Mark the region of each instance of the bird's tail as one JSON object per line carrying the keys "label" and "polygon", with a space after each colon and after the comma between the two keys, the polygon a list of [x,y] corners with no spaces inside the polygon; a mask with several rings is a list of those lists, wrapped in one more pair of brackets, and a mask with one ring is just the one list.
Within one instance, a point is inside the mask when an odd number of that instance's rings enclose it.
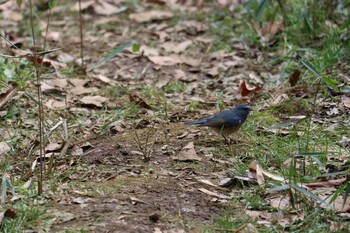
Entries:
{"label": "bird's tail", "polygon": [[192,125],[203,124],[207,122],[207,120],[205,119],[202,120],[189,122],[185,122],[186,125]]}

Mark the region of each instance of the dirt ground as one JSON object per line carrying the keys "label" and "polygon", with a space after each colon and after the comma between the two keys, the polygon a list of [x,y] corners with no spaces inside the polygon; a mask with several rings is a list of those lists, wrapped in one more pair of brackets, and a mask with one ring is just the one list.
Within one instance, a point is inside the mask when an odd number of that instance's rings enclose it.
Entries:
{"label": "dirt ground", "polygon": [[[250,149],[248,132],[240,132],[234,135],[230,143],[207,129],[183,125],[184,122],[201,118],[216,113],[222,105],[226,108],[243,103],[251,104],[258,111],[271,100],[281,103],[286,93],[294,92],[295,102],[311,96],[304,85],[270,93],[268,87],[282,85],[279,66],[267,65],[263,61],[279,60],[281,51],[263,53],[258,45],[246,43],[239,34],[222,42],[227,32],[233,29],[224,25],[216,25],[215,17],[228,17],[239,20],[238,11],[222,11],[225,7],[218,1],[82,1],[84,65],[81,60],[78,4],[63,0],[51,13],[36,7],[38,23],[36,27],[40,33],[36,44],[43,45],[48,15],[51,19],[47,37],[47,49],[63,48],[45,56],[46,66],[42,73],[43,102],[46,121],[45,126],[49,129],[62,119],[68,120],[68,137],[59,126],[46,141],[50,145],[62,145],[45,151],[59,155],[68,138],[72,139],[66,154],[53,159],[52,173],[45,173],[44,193],[42,201],[35,203],[47,209],[39,228],[27,232],[136,232],[169,233],[221,231],[213,228],[213,219],[228,212],[238,215],[244,211],[244,204],[237,206],[229,199],[243,192],[239,183],[228,188],[218,185],[222,180],[228,177],[237,160],[245,162],[255,159],[246,157],[246,151]],[[1,5],[2,12],[10,19],[2,22],[11,41],[21,43],[26,50],[32,45],[27,14],[28,5],[17,6],[14,1]],[[37,119],[36,102],[26,96],[36,96],[35,83],[27,80],[28,84],[20,92],[25,94],[19,107],[26,110],[11,127],[20,130],[12,135],[23,135],[21,143],[26,146],[33,142],[38,130],[36,126]],[[136,51],[130,46],[102,65],[96,66],[106,54],[128,42],[141,47]],[[34,152],[23,160],[25,165],[15,165],[17,171],[22,167],[28,170],[38,157]],[[253,95],[243,96],[241,86],[244,81]],[[277,122],[273,116],[262,119],[272,125]],[[277,28],[271,35],[270,41],[283,28]],[[304,114],[303,109],[291,110],[297,115]],[[225,48],[227,40],[232,51],[228,53]],[[232,1],[232,7],[238,6],[241,1]],[[263,132],[253,128],[250,132],[259,133]],[[261,97],[260,104],[255,105],[255,100]],[[9,54],[7,46],[1,53]],[[298,108],[293,101],[290,108]],[[253,123],[260,126],[260,118]],[[263,93],[262,86],[268,90]],[[248,170],[245,163],[244,170]]]}

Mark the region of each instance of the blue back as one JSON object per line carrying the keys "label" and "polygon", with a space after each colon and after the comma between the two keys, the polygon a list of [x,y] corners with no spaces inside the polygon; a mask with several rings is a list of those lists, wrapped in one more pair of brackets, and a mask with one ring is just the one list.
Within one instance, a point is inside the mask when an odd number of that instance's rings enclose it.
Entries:
{"label": "blue back", "polygon": [[198,121],[188,122],[184,124],[192,125],[196,124],[204,126],[215,127],[219,127],[228,128],[238,126],[244,123],[244,122],[247,118],[251,110],[249,106],[245,104],[242,104],[232,109],[226,110],[215,115]]}

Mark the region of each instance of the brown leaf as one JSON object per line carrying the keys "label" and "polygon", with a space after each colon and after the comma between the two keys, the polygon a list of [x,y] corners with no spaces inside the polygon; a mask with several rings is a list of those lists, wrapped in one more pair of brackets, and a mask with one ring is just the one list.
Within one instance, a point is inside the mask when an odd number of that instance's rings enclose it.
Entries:
{"label": "brown leaf", "polygon": [[185,147],[184,146],[178,154],[177,156],[172,156],[173,160],[184,161],[200,161],[202,160],[197,154],[194,147],[194,143],[193,142],[189,142]]}
{"label": "brown leaf", "polygon": [[16,218],[16,212],[12,209],[7,209],[4,214],[5,219],[6,218],[10,218],[12,219]]}
{"label": "brown leaf", "polygon": [[98,92],[99,89],[95,87],[87,87],[81,86],[78,86],[71,88],[70,93],[74,94],[75,95],[81,95],[94,93]]}
{"label": "brown leaf", "polygon": [[109,100],[108,98],[100,96],[86,96],[81,99],[80,100],[81,103],[87,105],[92,105],[98,107],[102,107],[102,104]]}
{"label": "brown leaf", "polygon": [[299,69],[295,69],[295,70],[291,76],[289,78],[289,82],[293,88],[294,85],[295,86],[298,81],[300,77],[301,72],[300,71]]}
{"label": "brown leaf", "polygon": [[263,89],[261,88],[263,87],[257,86],[253,89],[251,90],[250,91],[247,87],[245,82],[244,80],[241,84],[241,94],[243,97],[249,95],[249,94],[253,94]]}
{"label": "brown leaf", "polygon": [[136,94],[133,94],[129,93],[129,98],[130,102],[134,103],[141,107],[148,109],[152,109],[152,107],[146,103],[146,101]]}
{"label": "brown leaf", "polygon": [[[51,67],[51,65],[52,67],[51,62],[47,61],[43,61],[43,59],[42,58],[37,56],[36,61],[39,64],[43,64],[43,66],[47,67]],[[29,61],[33,63],[35,66],[35,56],[33,55],[26,55],[25,58]]]}
{"label": "brown leaf", "polygon": [[14,84],[8,87],[4,90],[1,91],[0,96],[0,109],[17,93],[17,84]]}
{"label": "brown leaf", "polygon": [[5,159],[5,155],[8,151],[12,150],[11,149],[6,142],[0,142],[0,163],[2,163]]}
{"label": "brown leaf", "polygon": [[100,1],[99,3],[95,3],[93,6],[95,12],[100,15],[108,16],[122,12],[126,10],[126,8],[124,7],[117,7],[105,1]]}
{"label": "brown leaf", "polygon": [[168,42],[162,44],[161,47],[166,51],[172,53],[179,53],[184,52],[187,48],[193,44],[194,43],[190,40],[186,40],[182,42],[177,44],[176,43]]}
{"label": "brown leaf", "polygon": [[156,20],[160,20],[169,19],[173,17],[174,15],[172,12],[156,10],[152,10],[150,11],[146,11],[138,13],[135,13],[129,14],[129,19],[133,20],[140,23],[148,22]]}
{"label": "brown leaf", "polygon": [[41,85],[41,89],[43,93],[48,94],[60,94],[60,95],[64,94],[65,91],[63,89],[54,87],[49,84],[45,82],[42,82]]}
{"label": "brown leaf", "polygon": [[350,108],[350,97],[344,96],[342,96],[342,101],[343,105],[347,108]]}
{"label": "brown leaf", "polygon": [[45,104],[45,106],[49,108],[50,109],[64,109],[66,107],[66,103],[63,101],[58,101],[52,99],[48,100]]}
{"label": "brown leaf", "polygon": [[225,195],[221,194],[208,190],[204,188],[199,188],[198,190],[210,196],[211,196],[221,199],[230,199],[230,196]]}

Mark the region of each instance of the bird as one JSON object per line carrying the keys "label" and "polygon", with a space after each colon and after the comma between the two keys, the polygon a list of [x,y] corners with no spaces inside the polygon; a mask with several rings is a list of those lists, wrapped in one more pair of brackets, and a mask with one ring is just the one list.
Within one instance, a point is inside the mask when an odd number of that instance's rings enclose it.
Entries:
{"label": "bird", "polygon": [[207,126],[212,129],[220,135],[224,137],[226,141],[229,141],[228,138],[229,135],[235,132],[240,128],[247,118],[251,111],[251,107],[246,104],[241,104],[231,109],[220,112],[213,116],[208,117],[197,121],[185,122],[186,125],[192,125]]}

